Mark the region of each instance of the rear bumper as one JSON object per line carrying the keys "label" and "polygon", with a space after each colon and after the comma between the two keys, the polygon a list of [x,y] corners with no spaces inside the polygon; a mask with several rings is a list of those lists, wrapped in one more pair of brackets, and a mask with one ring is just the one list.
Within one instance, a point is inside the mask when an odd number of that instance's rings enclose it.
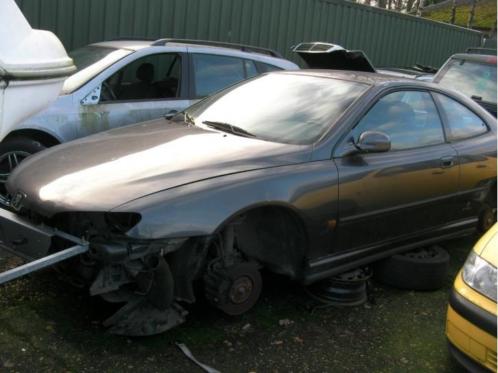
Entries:
{"label": "rear bumper", "polygon": [[450,304],[448,308],[446,328],[446,334],[450,344],[450,350],[453,356],[465,367],[471,371],[486,371],[485,368],[496,372],[496,317],[466,299],[453,289],[450,298]]}

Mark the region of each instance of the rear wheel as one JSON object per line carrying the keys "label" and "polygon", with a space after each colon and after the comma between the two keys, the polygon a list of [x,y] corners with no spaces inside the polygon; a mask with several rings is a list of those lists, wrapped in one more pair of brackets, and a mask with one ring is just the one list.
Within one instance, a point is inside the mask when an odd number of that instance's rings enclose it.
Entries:
{"label": "rear wheel", "polygon": [[447,251],[438,246],[431,246],[396,255],[378,262],[374,266],[374,278],[380,282],[400,289],[417,290],[435,290],[440,288],[444,285],[447,275],[449,267],[449,255]]}
{"label": "rear wheel", "polygon": [[494,208],[487,204],[484,204],[479,214],[478,229],[480,233],[484,233],[492,227],[496,221],[496,207]]}
{"label": "rear wheel", "polygon": [[20,137],[14,137],[7,139],[0,144],[0,203],[5,202],[7,197],[6,184],[8,178],[14,169],[25,159],[31,155],[43,150],[47,147],[38,141],[25,137],[18,136]]}

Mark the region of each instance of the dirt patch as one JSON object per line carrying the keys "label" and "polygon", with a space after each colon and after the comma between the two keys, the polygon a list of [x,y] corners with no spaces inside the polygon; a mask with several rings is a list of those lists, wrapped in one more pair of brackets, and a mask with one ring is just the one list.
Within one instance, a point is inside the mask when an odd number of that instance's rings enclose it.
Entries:
{"label": "dirt patch", "polygon": [[[163,335],[144,338],[125,338],[107,334],[101,326],[101,321],[114,310],[107,304],[58,280],[54,271],[46,271],[0,287],[0,371],[17,372],[102,372],[147,372],[156,371],[179,372],[201,372],[199,368],[185,358],[175,345],[176,340],[185,343],[199,360],[223,372],[441,372],[457,372],[461,370],[448,354],[444,332],[448,294],[455,276],[476,239],[466,238],[444,244],[451,254],[451,269],[444,289],[433,292],[413,292],[401,291],[374,284],[374,302],[352,308],[313,308],[317,304],[307,297],[301,286],[290,282],[284,278],[268,274],[264,276],[264,291],[261,301],[250,313],[236,318],[225,317],[202,301],[189,309],[190,314],[185,324]],[[0,266],[10,265],[10,256],[0,253]]]}

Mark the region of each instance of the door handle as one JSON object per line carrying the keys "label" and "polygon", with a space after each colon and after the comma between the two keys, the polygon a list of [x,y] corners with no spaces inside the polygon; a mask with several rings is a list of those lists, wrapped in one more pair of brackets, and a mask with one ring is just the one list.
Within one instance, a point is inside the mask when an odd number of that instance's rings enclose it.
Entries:
{"label": "door handle", "polygon": [[448,168],[454,166],[454,156],[445,156],[447,157],[442,157],[440,160],[440,164],[441,168]]}

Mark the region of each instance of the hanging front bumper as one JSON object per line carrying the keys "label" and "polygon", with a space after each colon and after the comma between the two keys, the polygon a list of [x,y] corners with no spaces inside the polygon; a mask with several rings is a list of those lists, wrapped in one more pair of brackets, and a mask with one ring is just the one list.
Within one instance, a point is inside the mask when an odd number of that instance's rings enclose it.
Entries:
{"label": "hanging front bumper", "polygon": [[[57,230],[53,228],[41,225],[36,225],[9,211],[0,208],[0,248],[5,250],[14,255],[29,261],[25,264],[17,267],[0,273],[0,284],[2,284],[31,273],[54,265],[70,258],[84,253],[88,251],[89,247],[88,243],[78,238]],[[56,236],[69,243],[68,247],[56,252],[53,251],[53,241]]]}

